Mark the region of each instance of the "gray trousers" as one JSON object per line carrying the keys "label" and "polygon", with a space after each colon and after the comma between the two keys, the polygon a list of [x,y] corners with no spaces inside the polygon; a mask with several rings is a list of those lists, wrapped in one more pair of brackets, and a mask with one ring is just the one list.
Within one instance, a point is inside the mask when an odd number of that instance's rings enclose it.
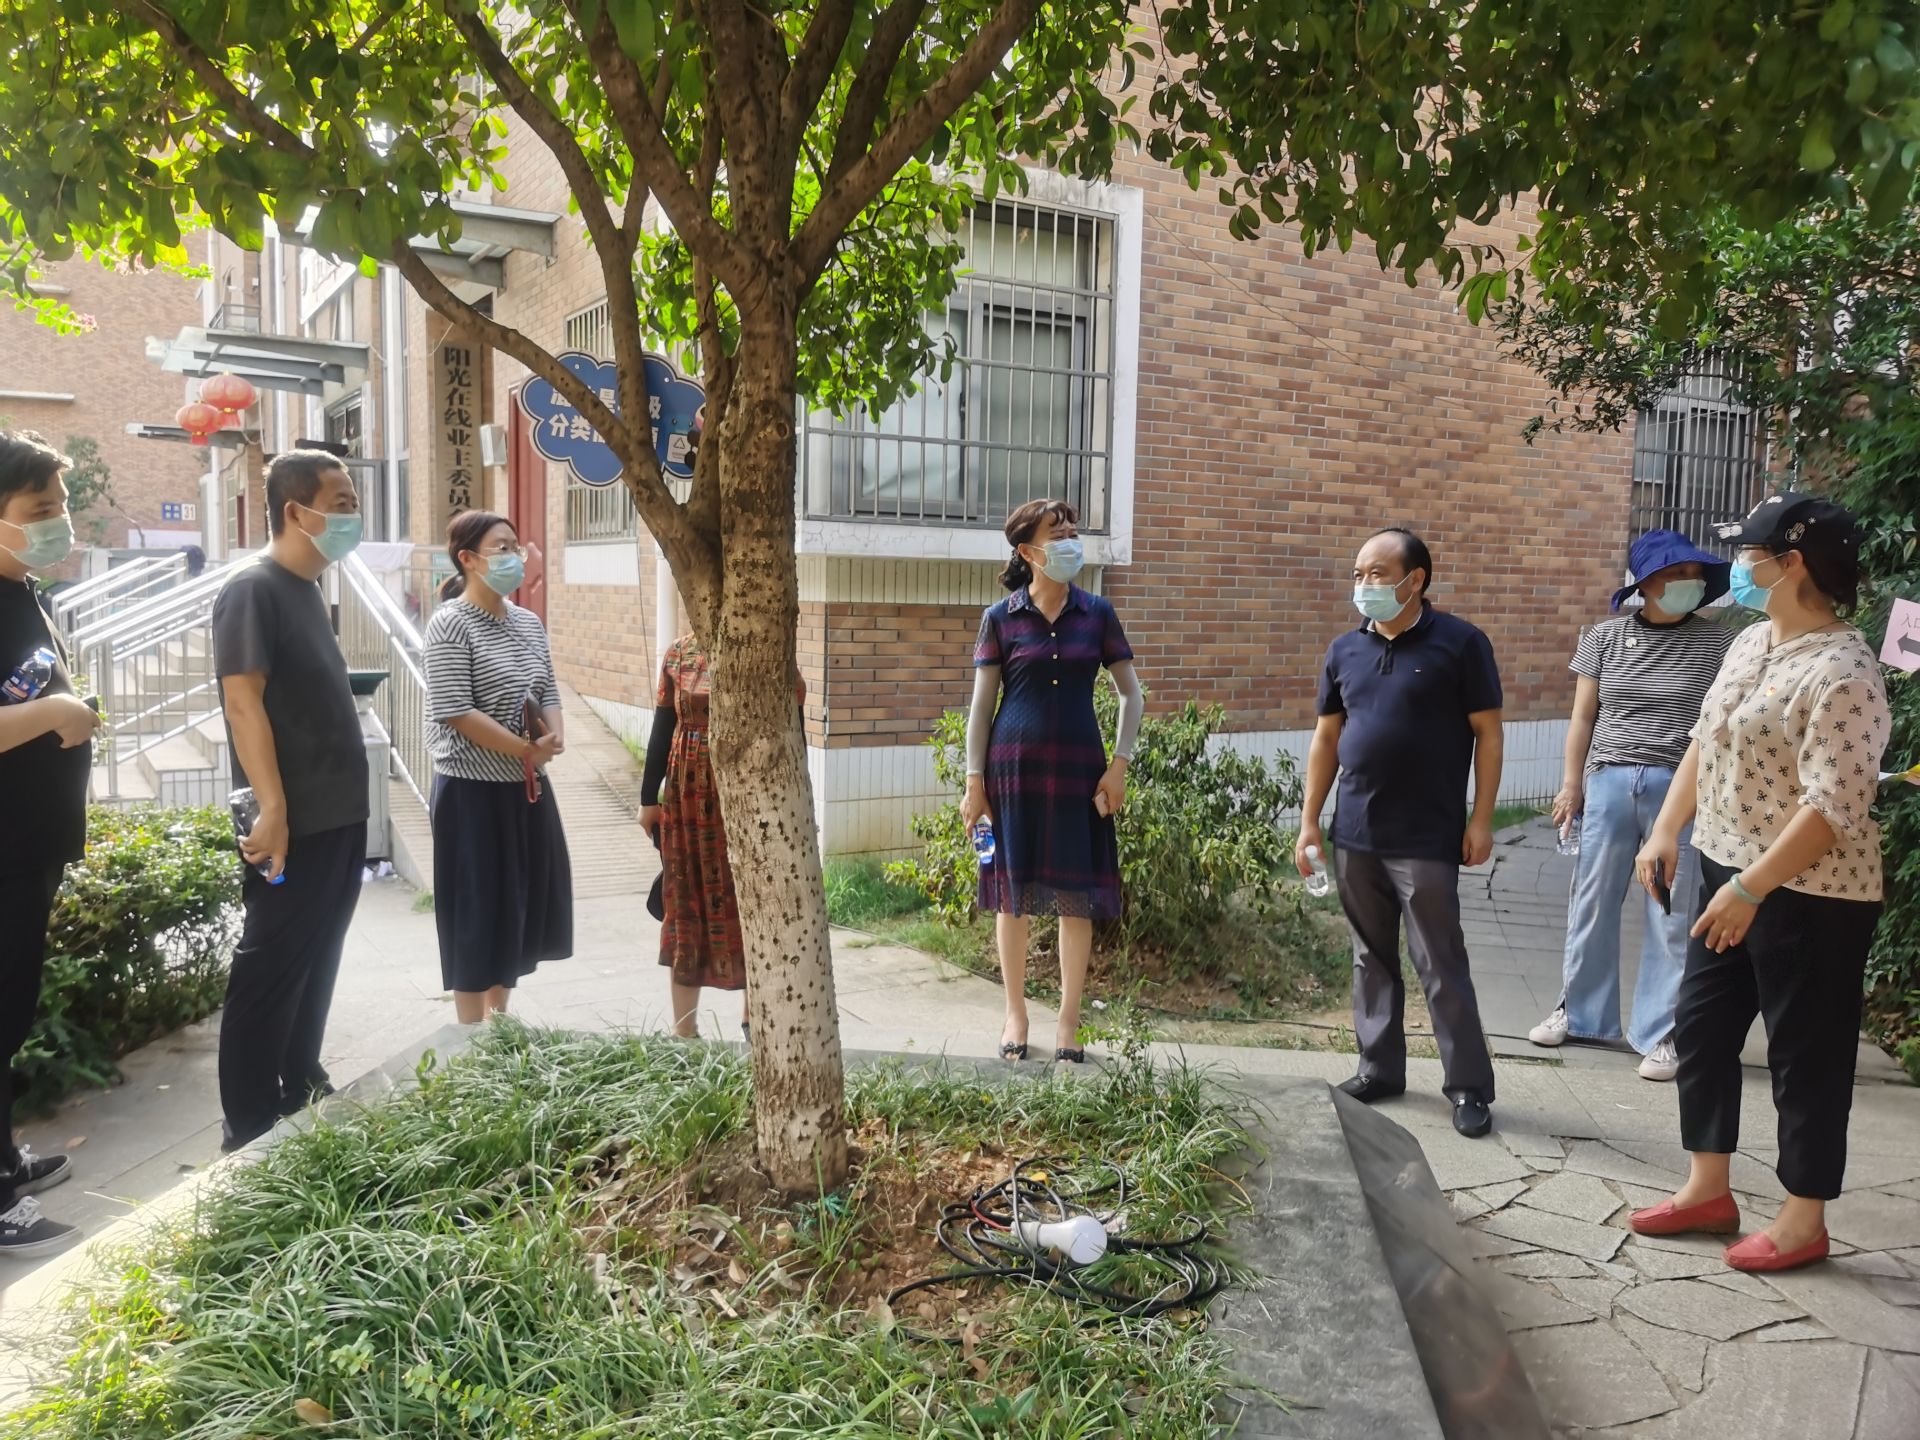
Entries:
{"label": "gray trousers", "polygon": [[1400,932],[1404,916],[1412,962],[1425,991],[1443,1065],[1445,1093],[1454,1098],[1470,1093],[1490,1104],[1494,1098],[1494,1072],[1480,1017],[1460,921],[1457,863],[1422,859],[1389,859],[1342,849],[1336,855],[1339,894],[1354,942],[1353,1004],[1361,1074],[1402,1085],[1406,1075],[1405,990],[1400,959]]}

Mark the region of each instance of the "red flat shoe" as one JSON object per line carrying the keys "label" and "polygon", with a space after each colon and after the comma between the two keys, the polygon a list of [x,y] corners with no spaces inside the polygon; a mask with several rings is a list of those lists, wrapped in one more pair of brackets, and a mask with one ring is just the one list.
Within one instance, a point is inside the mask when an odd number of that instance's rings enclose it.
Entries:
{"label": "red flat shoe", "polygon": [[1727,1265],[1735,1270],[1749,1272],[1780,1272],[1799,1268],[1826,1260],[1829,1256],[1830,1240],[1824,1229],[1814,1241],[1789,1252],[1780,1252],[1768,1235],[1762,1232],[1749,1236],[1726,1249],[1723,1257]]}
{"label": "red flat shoe", "polygon": [[1649,1208],[1634,1212],[1628,1222],[1635,1233],[1651,1236],[1671,1236],[1689,1233],[1732,1234],[1739,1231],[1740,1217],[1737,1203],[1730,1193],[1697,1205],[1678,1207],[1669,1199]]}

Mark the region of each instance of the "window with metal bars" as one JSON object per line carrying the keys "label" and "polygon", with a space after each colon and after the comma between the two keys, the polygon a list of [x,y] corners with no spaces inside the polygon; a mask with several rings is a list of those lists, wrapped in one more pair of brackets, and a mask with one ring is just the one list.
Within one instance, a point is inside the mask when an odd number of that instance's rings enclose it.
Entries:
{"label": "window with metal bars", "polygon": [[1004,199],[978,208],[968,222],[960,281],[944,312],[927,317],[934,334],[952,337],[960,363],[946,382],[935,373],[922,378],[919,389],[876,417],[863,412],[840,420],[820,411],[804,411],[800,462],[808,515],[823,518],[997,528],[1011,511],[1035,497],[1059,497],[1075,505],[1088,532],[1106,530],[1112,433],[1115,287],[1115,222],[1107,215]]}
{"label": "window with metal bars", "polygon": [[[566,538],[572,542],[583,542],[632,539],[637,533],[637,512],[625,484],[600,487],[586,485],[567,471],[567,515]],[[607,360],[614,358],[608,302],[604,299],[566,319],[564,327],[564,348]]]}
{"label": "window with metal bars", "polygon": [[1703,547],[1725,551],[1712,534],[1714,524],[1744,515],[1765,495],[1766,457],[1762,418],[1737,398],[1734,373],[1724,357],[1704,355],[1662,400],[1638,412],[1635,433],[1629,542],[1656,528],[1682,531]]}

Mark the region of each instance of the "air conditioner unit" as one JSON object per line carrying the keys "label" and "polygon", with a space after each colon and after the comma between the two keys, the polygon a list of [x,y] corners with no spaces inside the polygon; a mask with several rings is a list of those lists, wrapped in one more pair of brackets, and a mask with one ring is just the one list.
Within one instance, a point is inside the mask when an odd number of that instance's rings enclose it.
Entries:
{"label": "air conditioner unit", "polygon": [[496,468],[505,466],[508,462],[506,434],[504,425],[499,424],[485,424],[479,427],[479,445],[482,468]]}

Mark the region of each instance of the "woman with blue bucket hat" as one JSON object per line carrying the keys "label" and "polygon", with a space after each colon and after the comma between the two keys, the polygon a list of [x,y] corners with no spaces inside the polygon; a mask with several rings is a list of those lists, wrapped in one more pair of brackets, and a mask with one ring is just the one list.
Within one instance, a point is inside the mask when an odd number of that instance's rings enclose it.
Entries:
{"label": "woman with blue bucket hat", "polygon": [[[1632,543],[1629,557],[1631,581],[1611,598],[1616,615],[1582,634],[1570,666],[1578,681],[1566,747],[1563,785],[1554,802],[1553,819],[1564,838],[1579,837],[1570,901],[1561,995],[1550,1015],[1529,1033],[1534,1044],[1556,1047],[1568,1039],[1607,1042],[1621,1039],[1621,910],[1634,875],[1635,856],[1654,826],[1710,687],[1733,639],[1732,629],[1697,612],[1729,591],[1729,563],[1672,530],[1654,530]],[[1648,897],[1640,962],[1626,1039],[1643,1057],[1639,1073],[1648,1080],[1671,1081],[1678,1069],[1671,1031],[1701,876],[1697,857],[1684,834],[1668,908]],[[1618,613],[1635,594],[1641,603],[1623,615]]]}

